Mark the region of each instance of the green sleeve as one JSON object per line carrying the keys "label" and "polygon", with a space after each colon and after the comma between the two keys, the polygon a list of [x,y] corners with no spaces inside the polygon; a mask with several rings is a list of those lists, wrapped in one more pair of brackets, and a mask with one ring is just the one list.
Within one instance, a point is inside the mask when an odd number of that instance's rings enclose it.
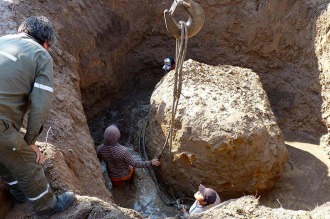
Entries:
{"label": "green sleeve", "polygon": [[50,110],[53,94],[53,59],[49,56],[45,56],[47,57],[42,57],[38,64],[38,67],[36,76],[32,90],[29,95],[30,107],[30,112],[28,118],[27,132],[24,139],[28,145],[36,143],[36,139],[42,130],[43,124],[47,118]]}

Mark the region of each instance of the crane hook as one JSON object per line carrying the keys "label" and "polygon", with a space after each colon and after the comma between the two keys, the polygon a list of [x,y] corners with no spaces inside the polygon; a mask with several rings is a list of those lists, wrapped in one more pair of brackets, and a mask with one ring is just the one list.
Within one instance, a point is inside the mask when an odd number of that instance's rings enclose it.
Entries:
{"label": "crane hook", "polygon": [[164,15],[166,27],[170,35],[176,38],[180,38],[181,34],[181,25],[176,22],[173,16],[174,14],[175,9],[179,6],[183,6],[183,7],[187,13],[188,13],[189,17],[188,21],[186,22],[188,29],[188,38],[190,38],[197,34],[201,29],[205,21],[205,13],[202,7],[198,4],[192,0],[174,0],[174,1],[170,9],[164,11]]}

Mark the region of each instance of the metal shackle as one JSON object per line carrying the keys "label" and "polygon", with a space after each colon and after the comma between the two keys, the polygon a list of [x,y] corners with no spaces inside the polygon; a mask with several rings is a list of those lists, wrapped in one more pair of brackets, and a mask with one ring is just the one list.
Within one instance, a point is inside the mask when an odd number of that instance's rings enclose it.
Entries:
{"label": "metal shackle", "polygon": [[201,29],[205,21],[205,13],[202,7],[198,4],[192,0],[174,0],[174,1],[170,9],[164,11],[164,15],[166,27],[170,35],[176,38],[180,38],[181,34],[181,25],[177,22],[175,20],[173,16],[175,11],[177,7],[183,7],[186,12],[188,13],[189,17],[188,21],[186,22],[188,30],[188,38],[190,38],[197,34]]}

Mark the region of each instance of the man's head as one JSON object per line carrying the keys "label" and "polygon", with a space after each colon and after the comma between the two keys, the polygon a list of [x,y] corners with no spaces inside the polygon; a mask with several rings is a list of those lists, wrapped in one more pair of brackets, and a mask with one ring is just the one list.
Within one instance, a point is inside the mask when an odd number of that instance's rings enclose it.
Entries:
{"label": "man's head", "polygon": [[195,195],[196,200],[197,200],[201,203],[203,203],[203,205],[207,205],[214,204],[217,198],[217,194],[213,189],[204,187],[201,183],[199,186],[199,190]]}
{"label": "man's head", "polygon": [[113,146],[117,144],[119,142],[120,136],[120,132],[116,125],[113,124],[106,128],[106,129],[104,133],[104,144],[109,146]]}
{"label": "man's head", "polygon": [[54,44],[56,39],[56,35],[54,30],[52,24],[48,18],[44,16],[32,16],[23,21],[21,25],[19,26],[18,30],[19,34],[23,32],[31,36],[41,44],[44,48],[48,50],[49,47]]}
{"label": "man's head", "polygon": [[175,68],[175,62],[174,58],[170,57],[166,58],[164,60],[164,65],[162,69],[163,69],[164,73],[167,73]]}

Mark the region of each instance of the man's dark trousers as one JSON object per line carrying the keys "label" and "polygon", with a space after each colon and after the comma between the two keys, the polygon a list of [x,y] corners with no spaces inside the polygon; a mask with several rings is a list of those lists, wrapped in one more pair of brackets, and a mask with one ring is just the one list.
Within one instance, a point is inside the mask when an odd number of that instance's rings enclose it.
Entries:
{"label": "man's dark trousers", "polygon": [[45,176],[42,166],[36,163],[36,155],[32,149],[25,142],[22,135],[16,130],[11,122],[4,120],[0,120],[0,177],[9,185],[12,195],[14,195],[18,202],[25,196],[32,202],[34,209],[38,212],[46,211],[54,207],[56,202],[56,198],[53,194]]}

